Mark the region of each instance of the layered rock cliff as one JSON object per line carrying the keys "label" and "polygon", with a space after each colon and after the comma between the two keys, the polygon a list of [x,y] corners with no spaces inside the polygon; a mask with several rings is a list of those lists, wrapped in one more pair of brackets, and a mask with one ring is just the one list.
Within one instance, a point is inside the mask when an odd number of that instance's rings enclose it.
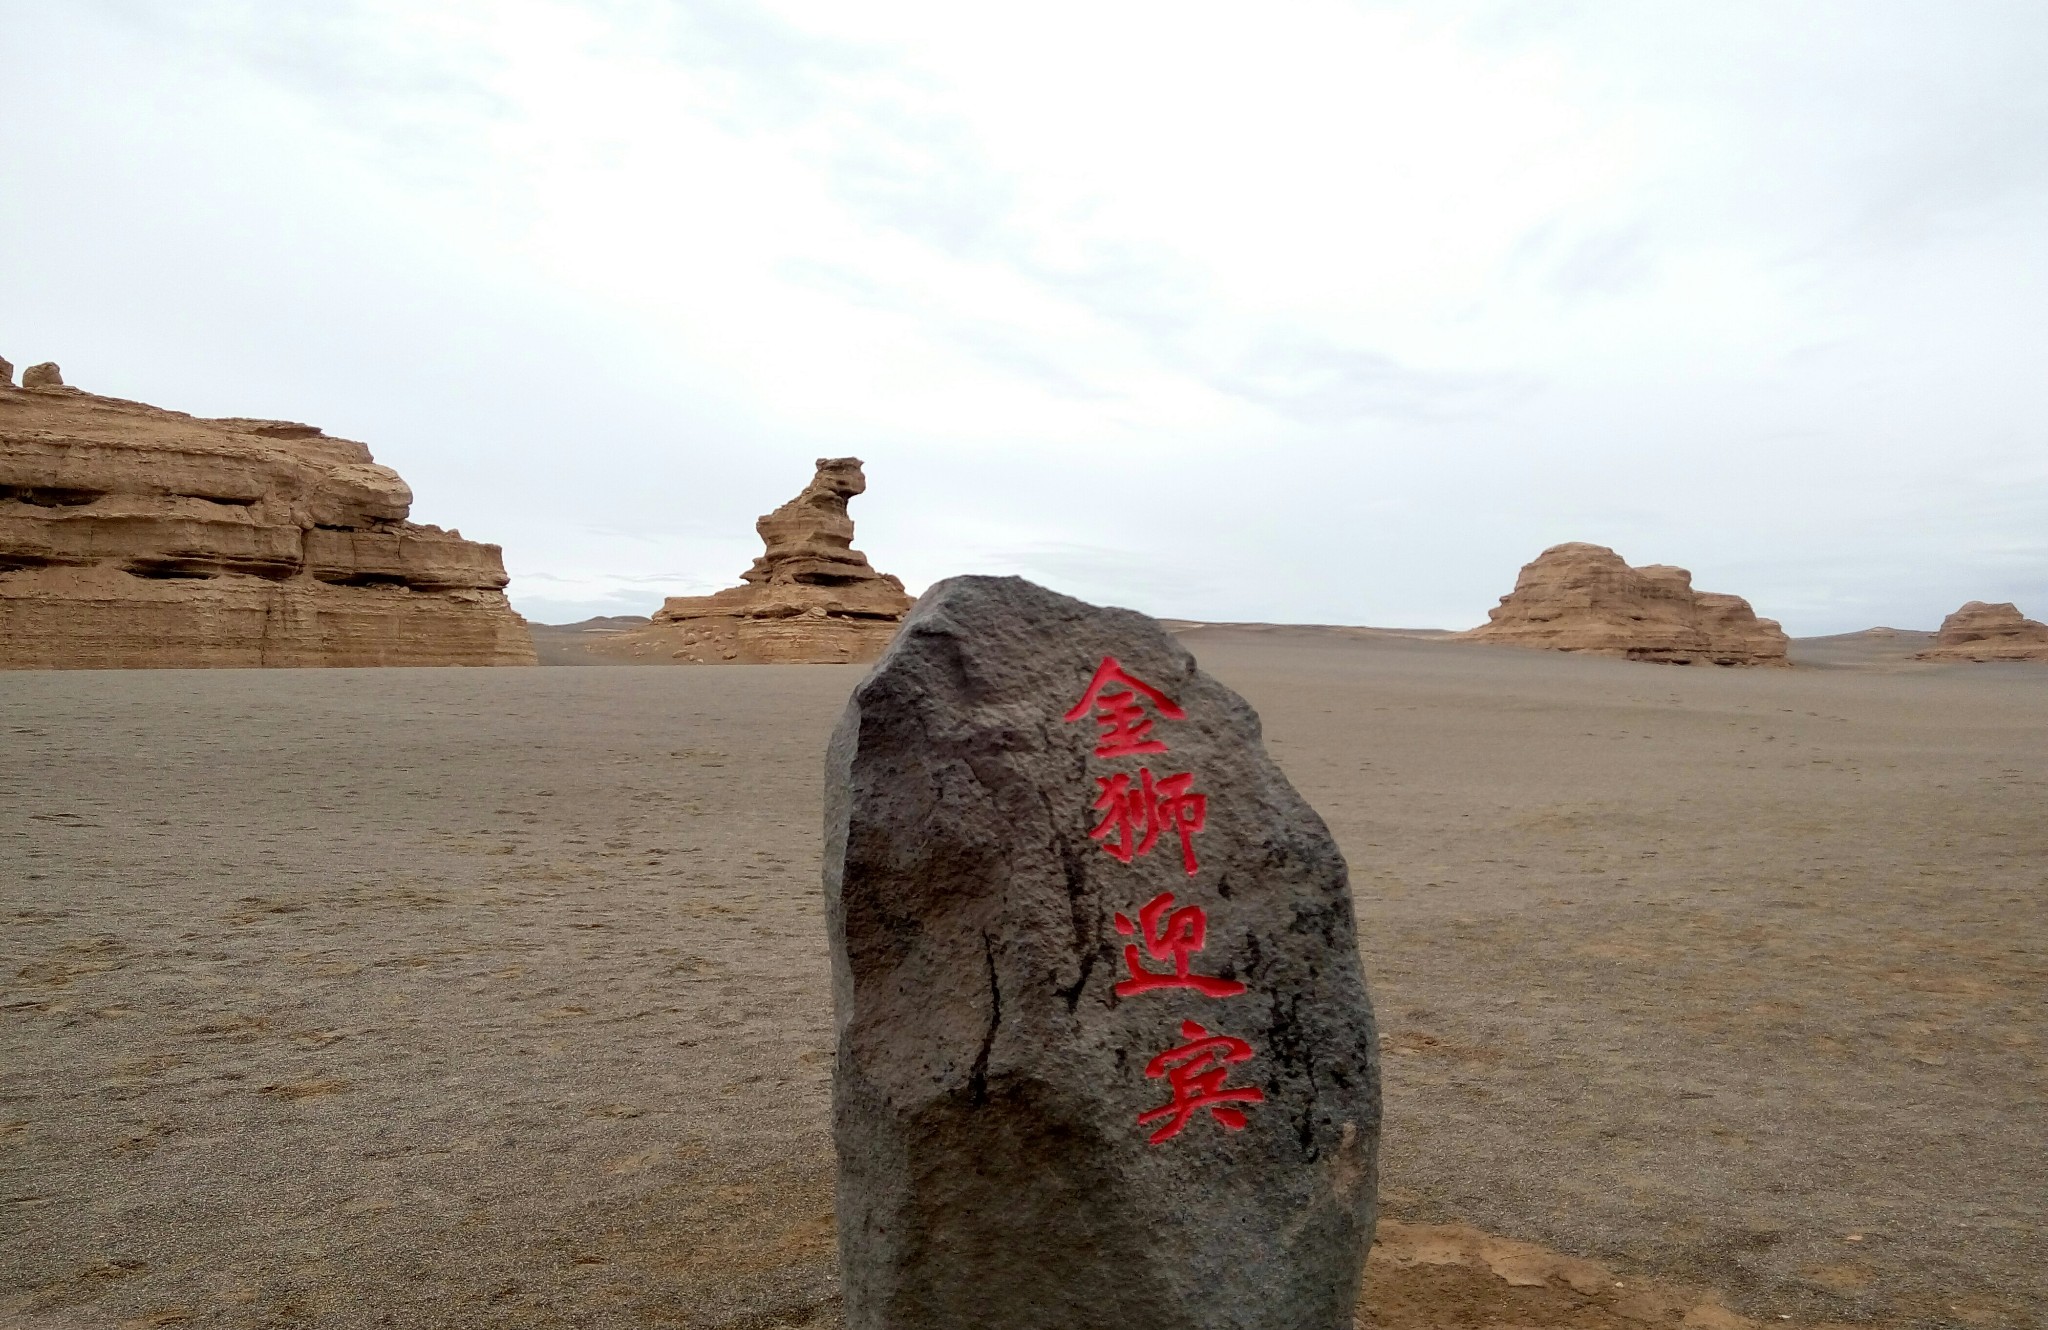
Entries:
{"label": "layered rock cliff", "polygon": [[1970,601],[1944,619],[1934,646],[1918,654],[1917,659],[1937,661],[2048,661],[2048,624],[2025,618],[2015,604]]}
{"label": "layered rock cliff", "polygon": [[500,549],[407,519],[412,496],[404,481],[357,442],[325,437],[316,427],[280,421],[200,418],[65,387],[55,364],[26,370],[20,389],[0,380],[0,668],[163,668],[227,666],[514,665],[535,663],[525,623],[508,605]]}
{"label": "layered rock cliff", "polygon": [[1676,664],[1708,663],[1727,666],[1787,666],[1788,637],[1775,621],[1758,618],[1747,602],[1738,596],[1693,591],[1688,570],[1662,565],[1631,567],[1610,548],[1575,542],[1551,547],[1522,569],[1512,592],[1489,615],[1491,622],[1462,635],[1467,639]]}
{"label": "layered rock cliff", "polygon": [[879,656],[913,603],[897,578],[876,572],[863,554],[851,546],[854,528],[847,502],[867,487],[859,458],[818,459],[813,480],[797,497],[756,521],[766,550],[742,576],[742,584],[704,597],[669,597],[648,627],[610,635],[591,649],[607,654],[645,660],[687,663],[834,663],[872,660]]}

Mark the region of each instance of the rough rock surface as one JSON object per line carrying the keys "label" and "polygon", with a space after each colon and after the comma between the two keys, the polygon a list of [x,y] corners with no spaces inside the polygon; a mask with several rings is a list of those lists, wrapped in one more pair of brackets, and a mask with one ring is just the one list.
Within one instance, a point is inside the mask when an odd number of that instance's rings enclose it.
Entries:
{"label": "rough rock surface", "polygon": [[0,668],[170,668],[203,666],[510,665],[535,663],[531,639],[501,591],[507,582],[498,547],[466,541],[458,533],[406,521],[412,492],[359,443],[325,437],[316,427],[277,421],[199,418],[56,385],[53,365],[26,371],[21,389],[0,389]]}
{"label": "rough rock surface", "polygon": [[1727,666],[1786,666],[1789,639],[1776,621],[1758,618],[1742,597],[1694,591],[1688,570],[1660,565],[1632,568],[1610,548],[1578,542],[1554,545],[1521,569],[1514,590],[1489,614],[1490,622],[1461,635],[1468,639],[1675,664],[1708,663]]}
{"label": "rough rock surface", "polygon": [[2015,604],[1970,601],[1944,619],[1933,647],[1918,654],[1918,659],[1940,661],[2048,661],[2048,624],[2025,618]]}
{"label": "rough rock surface", "polygon": [[855,526],[847,510],[848,499],[865,491],[865,478],[858,458],[818,459],[814,479],[797,497],[756,521],[766,550],[742,576],[743,585],[703,597],[669,597],[648,628],[619,634],[596,647],[606,654],[689,663],[834,663],[873,660],[882,652],[913,603],[897,578],[874,571],[863,554],[851,547]]}
{"label": "rough rock surface", "polygon": [[848,705],[827,756],[825,877],[837,1035],[834,1103],[841,1261],[847,1329],[1162,1330],[1348,1330],[1374,1223],[1380,1097],[1375,1030],[1360,960],[1345,864],[1327,829],[1264,751],[1258,717],[1155,622],[1131,611],[1096,608],[1015,578],[958,577],[933,587]]}
{"label": "rough rock surface", "polygon": [[64,387],[60,367],[54,362],[43,362],[26,367],[22,374],[22,387],[27,388],[50,387]]}
{"label": "rough rock surface", "polygon": [[3,357],[0,357],[0,388],[8,388],[14,386],[14,365]]}

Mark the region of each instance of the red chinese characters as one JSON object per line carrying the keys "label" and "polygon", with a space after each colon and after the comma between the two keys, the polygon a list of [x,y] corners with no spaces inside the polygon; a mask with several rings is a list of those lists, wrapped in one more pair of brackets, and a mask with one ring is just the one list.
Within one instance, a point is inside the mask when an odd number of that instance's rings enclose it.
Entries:
{"label": "red chinese characters", "polygon": [[1154,724],[1137,700],[1140,695],[1150,701],[1164,719],[1183,720],[1186,713],[1164,693],[1126,673],[1117,658],[1104,656],[1079,703],[1063,717],[1069,723],[1083,719],[1093,708],[1101,732],[1095,755],[1103,759],[1168,751],[1165,742],[1147,737]]}
{"label": "red chinese characters", "polygon": [[1191,878],[1200,868],[1193,847],[1193,835],[1203,829],[1206,819],[1207,797],[1192,792],[1193,775],[1188,772],[1156,779],[1148,768],[1141,768],[1135,786],[1130,776],[1122,773],[1096,778],[1101,791],[1092,808],[1102,812],[1102,819],[1089,835],[1103,842],[1105,851],[1126,864],[1152,850],[1163,831],[1171,827],[1180,842],[1184,869]]}
{"label": "red chinese characters", "polygon": [[1168,1103],[1137,1115],[1137,1122],[1141,1127],[1166,1118],[1166,1124],[1148,1137],[1150,1144],[1160,1144],[1181,1132],[1196,1112],[1207,1109],[1218,1123],[1231,1132],[1244,1129],[1248,1121],[1242,1110],[1232,1105],[1263,1103],[1264,1093],[1256,1087],[1223,1088],[1232,1064],[1241,1063],[1255,1055],[1250,1045],[1239,1038],[1213,1034],[1195,1021],[1183,1021],[1180,1028],[1184,1043],[1153,1058],[1145,1070],[1149,1079],[1166,1078],[1173,1096]]}
{"label": "red chinese characters", "polygon": [[[1191,879],[1200,872],[1193,837],[1205,829],[1208,797],[1195,792],[1193,772],[1157,776],[1147,767],[1095,776],[1099,794],[1091,807],[1102,816],[1088,834],[1113,858],[1126,865],[1151,852],[1166,832],[1172,832],[1180,847],[1183,868]],[[1264,1102],[1264,1091],[1252,1086],[1226,1087],[1233,1067],[1256,1056],[1246,1040],[1211,1032],[1193,1020],[1180,1023],[1183,1043],[1152,1058],[1144,1069],[1147,1079],[1166,1079],[1173,1095],[1169,1102],[1136,1115],[1139,1127],[1162,1123],[1147,1136],[1153,1146],[1174,1138],[1203,1110],[1226,1131],[1243,1131],[1249,1121],[1242,1107]],[[1114,916],[1117,932],[1135,940],[1122,947],[1129,976],[1113,987],[1122,999],[1160,990],[1189,990],[1208,998],[1232,998],[1248,991],[1240,981],[1194,972],[1191,959],[1207,944],[1207,913],[1199,906],[1179,904],[1172,892],[1160,892],[1139,909],[1135,920],[1120,911]],[[1183,720],[1187,715],[1166,693],[1128,673],[1115,657],[1103,657],[1079,702],[1063,718],[1069,723],[1092,718],[1100,729],[1093,755],[1110,760],[1168,752],[1168,743],[1153,735],[1156,719]]]}
{"label": "red chinese characters", "polygon": [[1113,918],[1118,932],[1128,937],[1138,932],[1145,950],[1153,960],[1169,962],[1173,968],[1168,972],[1148,971],[1141,962],[1139,944],[1127,944],[1123,950],[1131,977],[1116,984],[1114,992],[1123,997],[1163,988],[1188,988],[1210,997],[1230,997],[1246,992],[1243,982],[1191,973],[1189,957],[1203,948],[1206,940],[1206,912],[1195,906],[1176,908],[1174,895],[1162,892],[1140,909],[1136,923],[1120,911]]}
{"label": "red chinese characters", "polygon": [[[1192,840],[1206,822],[1207,797],[1194,792],[1192,772],[1157,776],[1144,767],[1134,777],[1126,772],[1096,777],[1100,793],[1092,807],[1103,815],[1089,835],[1103,843],[1104,850],[1125,864],[1153,850],[1163,832],[1171,830],[1180,844],[1184,869],[1192,877],[1200,868]],[[1169,751],[1165,741],[1150,736],[1156,722],[1145,711],[1146,702],[1165,720],[1185,719],[1185,711],[1162,691],[1128,673],[1114,656],[1105,656],[1078,702],[1063,718],[1070,723],[1094,716],[1100,731],[1094,756],[1109,759]]]}

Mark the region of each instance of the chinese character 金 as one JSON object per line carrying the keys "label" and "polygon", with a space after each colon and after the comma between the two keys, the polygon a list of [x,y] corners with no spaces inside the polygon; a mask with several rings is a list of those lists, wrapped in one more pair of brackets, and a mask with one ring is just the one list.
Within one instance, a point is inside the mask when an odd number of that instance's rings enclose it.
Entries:
{"label": "chinese character \u91d1", "polygon": [[1181,1034],[1187,1043],[1157,1055],[1146,1067],[1147,1078],[1167,1078],[1173,1097],[1169,1103],[1139,1114],[1136,1120],[1141,1127],[1165,1119],[1167,1123],[1149,1136],[1149,1144],[1160,1144],[1181,1132],[1196,1112],[1206,1108],[1218,1123],[1231,1132],[1244,1129],[1248,1121],[1243,1111],[1231,1105],[1263,1103],[1264,1093],[1256,1087],[1223,1088],[1232,1064],[1241,1063],[1255,1055],[1250,1045],[1241,1039],[1213,1034],[1194,1021],[1182,1021]]}
{"label": "chinese character \u91d1", "polygon": [[1125,864],[1153,850],[1163,830],[1170,828],[1176,832],[1181,846],[1184,869],[1192,877],[1200,868],[1192,844],[1192,836],[1203,828],[1206,818],[1206,796],[1191,792],[1192,773],[1183,773],[1157,778],[1147,769],[1141,769],[1135,786],[1131,777],[1122,773],[1096,778],[1101,791],[1092,807],[1104,815],[1088,835],[1103,842],[1104,850]]}
{"label": "chinese character \u91d1", "polygon": [[1078,721],[1093,711],[1101,732],[1095,755],[1103,759],[1167,751],[1166,743],[1148,737],[1154,723],[1138,701],[1139,695],[1150,701],[1164,719],[1184,720],[1185,712],[1161,691],[1126,673],[1115,657],[1106,656],[1102,660],[1079,703],[1063,717],[1068,722]]}
{"label": "chinese character \u91d1", "polygon": [[1114,917],[1116,930],[1127,937],[1138,932],[1146,952],[1155,960],[1171,962],[1172,972],[1149,971],[1140,962],[1139,945],[1127,944],[1123,949],[1130,977],[1116,985],[1113,992],[1123,997],[1157,989],[1186,988],[1217,999],[1245,993],[1247,987],[1238,981],[1190,972],[1190,955],[1203,949],[1206,938],[1206,912],[1197,906],[1176,907],[1172,893],[1160,893],[1140,909],[1136,923],[1120,911]]}

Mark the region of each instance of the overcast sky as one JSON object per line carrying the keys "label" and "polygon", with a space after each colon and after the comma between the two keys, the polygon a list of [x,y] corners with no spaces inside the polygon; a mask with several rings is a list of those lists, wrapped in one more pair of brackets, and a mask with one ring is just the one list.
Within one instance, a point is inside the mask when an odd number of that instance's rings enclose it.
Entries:
{"label": "overcast sky", "polygon": [[1676,563],[1802,634],[1934,623],[1965,599],[2009,600],[2048,618],[2048,5],[1957,0],[1464,3],[900,3],[895,0],[331,0],[289,7],[270,0],[0,0],[0,353],[19,365],[54,358],[77,386],[201,414],[285,416],[365,441],[415,489],[414,517],[504,545],[515,605],[547,622],[630,611],[733,583],[759,548],[751,522],[804,485],[816,456],[864,457],[858,545],[915,589],[953,572],[1017,572],[1076,595],[1182,617],[1465,627],[1481,621],[1525,560],[1565,539],[1611,544],[1633,563]]}

